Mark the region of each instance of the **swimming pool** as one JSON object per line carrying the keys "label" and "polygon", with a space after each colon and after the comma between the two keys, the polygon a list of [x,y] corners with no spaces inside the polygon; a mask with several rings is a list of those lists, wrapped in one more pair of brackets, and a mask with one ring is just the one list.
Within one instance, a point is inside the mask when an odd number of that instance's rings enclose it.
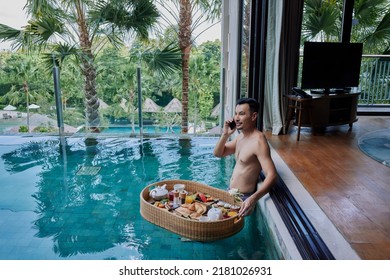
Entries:
{"label": "swimming pool", "polygon": [[[181,127],[179,126],[174,126],[170,128],[165,126],[144,125],[143,128],[143,133],[150,134],[180,134],[181,132]],[[115,127],[116,126],[111,126],[103,129],[102,129],[101,133],[106,134],[132,134],[130,133],[139,134],[140,130],[139,126],[134,126],[134,132],[131,126],[121,126]]]}
{"label": "swimming pool", "polygon": [[34,137],[2,136],[0,140],[0,175],[2,179],[0,202],[0,259],[77,259],[214,259],[278,259],[279,255],[264,224],[260,213],[247,218],[244,229],[234,236],[214,242],[194,242],[183,239],[179,236],[144,220],[139,213],[139,193],[147,184],[166,179],[182,179],[198,181],[216,187],[225,188],[230,177],[234,162],[233,158],[217,159],[212,153],[217,138],[210,137],[137,139],[133,138],[105,138],[89,139],[68,137],[61,142],[58,137]]}

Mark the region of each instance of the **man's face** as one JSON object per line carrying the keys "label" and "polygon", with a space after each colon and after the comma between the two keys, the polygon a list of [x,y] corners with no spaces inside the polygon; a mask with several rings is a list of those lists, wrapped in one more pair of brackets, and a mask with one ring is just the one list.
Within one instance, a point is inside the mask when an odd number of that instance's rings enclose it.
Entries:
{"label": "man's face", "polygon": [[250,108],[248,104],[240,104],[242,105],[237,105],[235,111],[235,115],[234,119],[236,123],[237,127],[237,129],[242,129],[249,126],[253,126],[253,124],[255,124],[257,113],[252,113],[250,112]]}

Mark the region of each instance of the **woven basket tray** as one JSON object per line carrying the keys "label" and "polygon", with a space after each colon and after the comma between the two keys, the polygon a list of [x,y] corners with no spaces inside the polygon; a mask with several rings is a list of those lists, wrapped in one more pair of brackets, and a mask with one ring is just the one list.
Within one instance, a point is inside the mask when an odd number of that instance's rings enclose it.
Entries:
{"label": "woven basket tray", "polygon": [[149,199],[149,187],[166,184],[166,188],[172,191],[175,184],[185,184],[185,190],[189,192],[200,192],[211,195],[213,197],[231,204],[234,204],[234,199],[228,192],[193,181],[181,180],[167,180],[154,183],[144,188],[140,195],[140,211],[143,218],[152,223],[189,239],[199,241],[211,241],[225,238],[233,235],[240,231],[244,225],[244,218],[232,217],[223,220],[202,222],[197,220],[193,220],[179,216],[174,213],[170,212],[165,209],[159,208],[146,201]]}

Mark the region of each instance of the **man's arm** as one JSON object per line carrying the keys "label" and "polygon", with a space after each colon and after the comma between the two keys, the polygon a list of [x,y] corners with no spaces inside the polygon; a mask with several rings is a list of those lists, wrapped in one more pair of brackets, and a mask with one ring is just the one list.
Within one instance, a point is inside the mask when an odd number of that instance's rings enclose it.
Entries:
{"label": "man's arm", "polygon": [[235,139],[229,142],[228,143],[229,136],[224,134],[222,134],[214,149],[214,155],[217,157],[224,157],[228,155],[233,154],[235,151]]}
{"label": "man's arm", "polygon": [[261,140],[261,149],[260,147],[258,154],[257,152],[257,157],[262,167],[263,173],[264,171],[265,179],[260,189],[258,190],[262,191],[261,196],[260,198],[270,191],[271,187],[276,183],[277,177],[277,172],[273,161],[271,157],[271,154],[268,142],[264,135],[262,135]]}
{"label": "man's arm", "polygon": [[224,124],[223,131],[219,140],[216,145],[214,149],[214,155],[217,157],[224,157],[231,154],[234,154],[235,151],[236,141],[235,139],[229,142],[228,141],[229,137],[233,134],[236,129],[231,129],[229,126],[230,121],[226,121]]}

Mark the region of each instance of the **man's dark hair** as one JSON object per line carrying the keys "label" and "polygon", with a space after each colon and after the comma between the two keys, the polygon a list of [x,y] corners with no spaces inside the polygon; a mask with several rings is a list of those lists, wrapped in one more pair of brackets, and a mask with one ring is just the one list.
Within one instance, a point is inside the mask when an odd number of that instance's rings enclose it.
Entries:
{"label": "man's dark hair", "polygon": [[259,104],[255,99],[251,98],[242,98],[238,100],[237,99],[236,105],[248,104],[250,109],[250,111],[251,113],[258,112],[259,108]]}

